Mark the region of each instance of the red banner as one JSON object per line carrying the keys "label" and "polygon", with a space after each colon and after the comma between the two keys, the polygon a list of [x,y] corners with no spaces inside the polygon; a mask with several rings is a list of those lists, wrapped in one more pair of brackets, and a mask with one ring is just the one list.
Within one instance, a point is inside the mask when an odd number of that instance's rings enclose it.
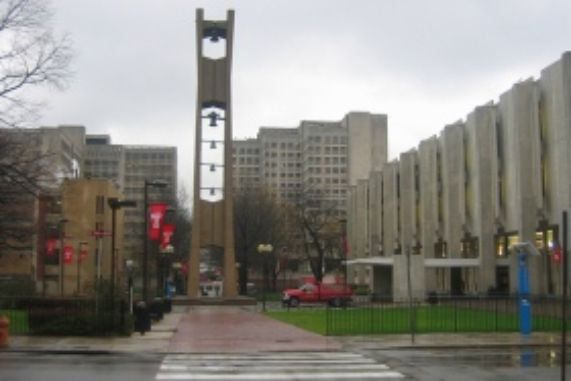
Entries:
{"label": "red banner", "polygon": [[74,253],[73,251],[73,247],[71,246],[65,245],[63,251],[63,260],[64,264],[72,264],[73,262],[73,257]]}
{"label": "red banner", "polygon": [[150,222],[149,227],[149,239],[157,241],[161,238],[161,234],[160,234],[167,206],[167,204],[163,203],[154,203],[150,205],[149,218]]}
{"label": "red banner", "polygon": [[562,248],[558,245],[556,245],[553,250],[553,254],[552,257],[554,262],[558,264],[559,264],[562,262],[563,256]]}
{"label": "red banner", "polygon": [[161,239],[161,245],[160,243],[161,249],[162,249],[166,248],[171,242],[173,234],[174,234],[175,226],[174,224],[163,224],[162,228]]}
{"label": "red banner", "polygon": [[55,238],[50,238],[46,240],[46,255],[49,256],[53,256],[57,247],[57,242],[59,241]]}

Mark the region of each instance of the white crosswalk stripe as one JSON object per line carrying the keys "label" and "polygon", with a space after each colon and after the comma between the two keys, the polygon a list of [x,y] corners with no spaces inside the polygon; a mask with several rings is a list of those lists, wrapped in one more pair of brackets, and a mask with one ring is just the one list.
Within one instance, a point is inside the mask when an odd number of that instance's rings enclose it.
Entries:
{"label": "white crosswalk stripe", "polygon": [[402,373],[390,369],[387,365],[378,363],[374,360],[357,353],[339,352],[272,352],[265,354],[261,353],[241,354],[172,354],[165,357],[156,376],[157,380],[218,380],[222,381],[257,380],[347,380],[372,379],[395,380],[405,377]]}

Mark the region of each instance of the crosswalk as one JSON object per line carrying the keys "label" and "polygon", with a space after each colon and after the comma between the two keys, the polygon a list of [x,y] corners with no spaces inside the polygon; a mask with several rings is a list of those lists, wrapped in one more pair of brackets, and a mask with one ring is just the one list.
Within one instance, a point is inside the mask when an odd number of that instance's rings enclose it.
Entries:
{"label": "crosswalk", "polygon": [[357,353],[339,352],[272,352],[268,353],[232,354],[172,354],[165,356],[155,380],[215,380],[219,381],[266,380],[359,380],[372,379],[395,380],[405,377],[402,373],[392,370],[386,364],[379,364],[374,360]]}

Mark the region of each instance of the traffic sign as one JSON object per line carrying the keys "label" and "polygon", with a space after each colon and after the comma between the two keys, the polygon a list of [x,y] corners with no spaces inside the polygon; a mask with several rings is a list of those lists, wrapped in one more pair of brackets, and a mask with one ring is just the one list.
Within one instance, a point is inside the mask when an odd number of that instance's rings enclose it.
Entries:
{"label": "traffic sign", "polygon": [[111,232],[106,231],[102,230],[94,230],[96,231],[92,231],[91,236],[98,238],[104,237],[107,236],[111,236]]}

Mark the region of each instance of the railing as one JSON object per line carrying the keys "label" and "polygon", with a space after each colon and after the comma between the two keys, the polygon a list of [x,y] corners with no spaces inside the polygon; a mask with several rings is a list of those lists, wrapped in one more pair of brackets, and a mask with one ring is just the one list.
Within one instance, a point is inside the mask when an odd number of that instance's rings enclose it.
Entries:
{"label": "railing", "polygon": [[127,333],[130,329],[131,320],[125,302],[120,300],[71,299],[67,298],[49,299],[33,297],[26,298],[22,297],[14,298],[0,297],[0,315],[6,315],[10,321],[10,335],[66,335],[97,336]]}
{"label": "railing", "polygon": [[[429,302],[425,300],[376,302],[356,304],[346,308],[326,308],[326,335],[349,335],[403,333],[466,332],[515,332],[519,330],[519,300],[516,296],[498,297],[439,297]],[[533,322],[533,331],[554,331],[561,330],[562,323],[561,316],[561,298],[543,297],[531,298]],[[569,308],[566,316],[571,316]],[[372,298],[382,300],[382,298]]]}

